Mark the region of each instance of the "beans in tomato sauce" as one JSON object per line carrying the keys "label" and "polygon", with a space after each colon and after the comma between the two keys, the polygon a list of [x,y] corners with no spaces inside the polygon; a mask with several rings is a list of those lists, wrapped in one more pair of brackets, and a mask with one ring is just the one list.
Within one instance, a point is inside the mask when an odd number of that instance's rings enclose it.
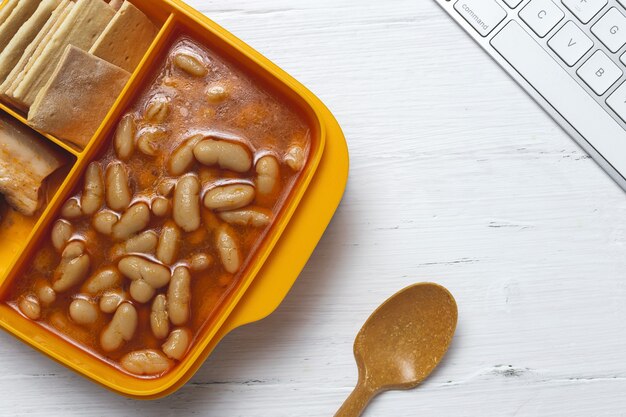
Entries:
{"label": "beans in tomato sauce", "polygon": [[245,272],[304,167],[310,150],[310,130],[303,116],[233,64],[185,35],[174,41],[161,67],[121,119],[102,156],[87,166],[81,183],[67,200],[24,277],[14,282],[8,302],[28,318],[39,322],[116,367],[137,377],[157,377],[170,371],[192,347],[200,331]]}

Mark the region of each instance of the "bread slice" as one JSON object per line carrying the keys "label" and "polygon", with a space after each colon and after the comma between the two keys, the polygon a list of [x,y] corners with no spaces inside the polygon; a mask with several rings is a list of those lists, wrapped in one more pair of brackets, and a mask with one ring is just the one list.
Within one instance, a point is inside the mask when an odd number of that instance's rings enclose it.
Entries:
{"label": "bread slice", "polygon": [[148,17],[128,1],[125,1],[121,7],[102,33],[90,50],[91,53],[132,73],[139,63],[157,34],[158,28],[152,23]]}
{"label": "bread slice", "polygon": [[24,51],[38,35],[49,20],[53,12],[59,6],[60,0],[43,0],[34,13],[17,32],[0,54],[0,82],[1,84],[18,62]]}
{"label": "bread slice", "polygon": [[39,5],[41,0],[20,0],[5,21],[0,26],[0,51],[2,51],[11,40],[16,33],[33,14]]}
{"label": "bread slice", "polygon": [[35,128],[49,133],[59,138],[73,143],[81,147],[85,147],[96,131],[119,95],[130,77],[130,73],[110,63],[69,44],[68,44],[59,64],[31,107],[28,116],[29,124]]}
{"label": "bread slice", "polygon": [[13,99],[27,107],[31,106],[39,92],[49,79],[67,46],[71,45],[84,50],[89,50],[115,14],[115,10],[102,0],[78,0],[65,20],[56,31],[40,55],[36,59],[31,68],[27,68],[22,80],[12,93]]}

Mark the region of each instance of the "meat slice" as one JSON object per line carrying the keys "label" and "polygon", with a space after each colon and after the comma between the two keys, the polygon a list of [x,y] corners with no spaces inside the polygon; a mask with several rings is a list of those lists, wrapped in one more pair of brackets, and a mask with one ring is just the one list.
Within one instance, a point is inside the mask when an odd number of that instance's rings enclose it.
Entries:
{"label": "meat slice", "polygon": [[42,206],[41,190],[46,179],[66,162],[61,153],[50,143],[34,131],[11,118],[7,114],[0,113],[0,190],[9,205],[19,212],[31,217]]}

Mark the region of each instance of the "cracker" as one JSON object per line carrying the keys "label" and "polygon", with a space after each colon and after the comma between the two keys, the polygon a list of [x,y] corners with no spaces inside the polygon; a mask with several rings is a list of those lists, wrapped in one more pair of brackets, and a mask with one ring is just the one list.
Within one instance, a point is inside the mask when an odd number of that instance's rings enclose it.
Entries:
{"label": "cracker", "polygon": [[100,36],[90,50],[91,53],[116,65],[132,73],[145,54],[156,35],[158,30],[148,17],[128,1],[125,1],[119,10]]}
{"label": "cracker", "polygon": [[94,134],[119,95],[130,77],[130,73],[120,68],[69,44],[66,49],[57,68],[37,97],[30,109],[28,116],[29,124],[38,129],[52,134],[60,138],[71,142],[81,147],[85,146]]}
{"label": "cracker", "polygon": [[4,6],[0,9],[0,25],[6,21],[6,20],[18,3],[18,0],[8,0]]}
{"label": "cracker", "polygon": [[20,28],[30,17],[35,11],[39,5],[40,0],[20,0],[7,18],[0,26],[0,51],[2,51]]}
{"label": "cracker", "polygon": [[22,80],[12,93],[13,99],[28,107],[33,103],[38,93],[48,80],[55,69],[55,65],[60,59],[68,45],[72,45],[78,48],[87,50],[91,47],[115,14],[115,10],[102,0],[78,0],[66,19],[59,27],[32,66],[24,75]]}
{"label": "cracker", "polygon": [[41,51],[61,24],[63,23],[74,6],[74,3],[68,0],[64,0],[59,9],[57,9],[44,29],[42,29],[33,42],[29,45],[17,64],[9,74],[0,87],[0,98],[24,110],[28,110],[28,108],[18,101],[13,98],[13,92],[24,77],[26,72],[41,53]]}
{"label": "cracker", "polygon": [[67,6],[63,14],[51,29],[42,40],[39,45],[37,45],[31,56],[27,58],[26,62],[22,70],[15,79],[13,83],[11,92],[17,88],[25,76],[35,64],[57,31],[68,18],[71,12],[75,6],[74,2],[70,1]]}
{"label": "cracker", "polygon": [[5,48],[0,54],[0,82],[2,82],[15,66],[18,62],[24,51],[38,35],[49,20],[53,12],[59,5],[59,0],[43,0],[34,13],[17,32]]}
{"label": "cracker", "polygon": [[14,89],[19,83],[29,63],[35,60],[38,50],[44,46],[49,40],[56,30],[65,19],[75,4],[68,0],[63,1],[37,36],[26,49],[18,62],[0,86],[0,94],[7,96],[11,96]]}

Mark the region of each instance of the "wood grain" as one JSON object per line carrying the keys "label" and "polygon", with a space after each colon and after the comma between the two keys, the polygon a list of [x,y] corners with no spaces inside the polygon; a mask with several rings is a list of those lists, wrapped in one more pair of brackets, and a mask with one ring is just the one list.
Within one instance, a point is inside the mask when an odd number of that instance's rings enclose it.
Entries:
{"label": "wood grain", "polygon": [[357,381],[352,353],[352,339],[373,308],[399,289],[417,281],[435,281],[448,287],[459,302],[459,327],[451,351],[435,374],[415,391],[387,393],[374,401],[365,416],[477,416],[626,416],[626,333],[622,330],[626,319],[626,195],[430,0],[191,0],[191,4],[242,38],[303,82],[328,105],[344,128],[351,153],[351,176],[343,204],[296,285],[276,313],[264,321],[238,329],[226,338],[189,384],[167,399],[150,402],[131,401],[107,392],[54,363],[5,334],[0,334],[0,413],[7,415],[62,416],[178,416],[182,415],[280,417],[331,416]]}

